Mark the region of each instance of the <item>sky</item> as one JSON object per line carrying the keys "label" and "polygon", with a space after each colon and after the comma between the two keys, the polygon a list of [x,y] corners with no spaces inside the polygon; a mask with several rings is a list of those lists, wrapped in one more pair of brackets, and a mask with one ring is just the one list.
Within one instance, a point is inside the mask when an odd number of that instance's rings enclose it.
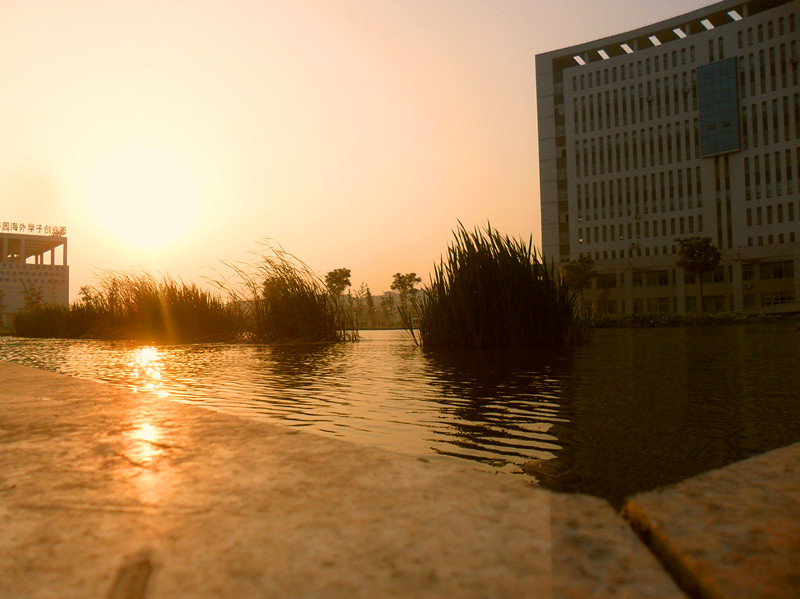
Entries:
{"label": "sky", "polygon": [[250,262],[270,239],[323,275],[334,268],[349,268],[354,289],[365,281],[375,295],[389,289],[394,272],[416,272],[426,282],[460,222],[470,229],[488,223],[505,234],[541,243],[534,59],[537,54],[619,33],[711,4],[704,0],[677,0],[667,3],[627,0],[546,2],[539,0],[231,0],[213,2],[206,0],[28,0],[0,3],[0,220],[67,227],[71,298],[106,270],[156,272],[204,285],[228,272],[225,263]]}

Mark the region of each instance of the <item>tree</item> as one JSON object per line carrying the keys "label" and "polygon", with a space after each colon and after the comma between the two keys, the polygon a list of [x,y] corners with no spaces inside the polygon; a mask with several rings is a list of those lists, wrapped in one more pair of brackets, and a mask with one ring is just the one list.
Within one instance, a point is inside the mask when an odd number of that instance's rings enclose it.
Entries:
{"label": "tree", "polygon": [[704,302],[702,282],[702,276],[715,270],[719,264],[721,257],[720,251],[713,245],[710,237],[689,237],[685,238],[677,238],[676,242],[680,244],[678,266],[684,270],[686,274],[693,275],[699,283],[701,313],[704,312]]}
{"label": "tree", "polygon": [[325,279],[325,283],[330,294],[335,298],[340,297],[346,288],[351,286],[350,279],[351,273],[350,269],[344,268],[338,268],[327,273]]}
{"label": "tree", "polygon": [[395,303],[394,298],[391,294],[381,296],[381,311],[384,321],[382,325],[390,329],[394,324]]}
{"label": "tree", "polygon": [[415,285],[421,282],[421,278],[417,276],[415,272],[404,274],[397,272],[393,277],[393,281],[390,286],[391,290],[398,292],[401,297],[401,301],[404,307],[406,306],[408,296],[416,292]]}
{"label": "tree", "polygon": [[583,303],[582,296],[583,290],[589,287],[591,283],[591,278],[597,273],[594,269],[594,260],[588,256],[581,256],[577,259],[569,262],[563,266],[561,270],[563,279],[567,286],[576,291],[579,296],[581,307]]}
{"label": "tree", "polygon": [[363,308],[364,312],[365,310],[367,326],[371,328],[375,326],[375,311],[374,298],[366,282],[362,282],[360,288],[352,294],[356,298],[357,312],[360,317]]}
{"label": "tree", "polygon": [[43,306],[44,302],[43,297],[43,293],[40,287],[33,285],[27,286],[29,285],[23,283],[23,288],[22,292],[23,298],[23,309],[26,311],[32,311]]}

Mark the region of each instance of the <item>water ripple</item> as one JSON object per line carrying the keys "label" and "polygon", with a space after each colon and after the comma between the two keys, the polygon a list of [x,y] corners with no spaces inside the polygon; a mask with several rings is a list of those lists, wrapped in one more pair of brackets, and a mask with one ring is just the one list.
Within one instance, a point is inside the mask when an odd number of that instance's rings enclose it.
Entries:
{"label": "water ripple", "polygon": [[707,329],[598,330],[591,344],[576,350],[543,352],[518,351],[425,353],[403,331],[365,331],[361,342],[353,344],[290,346],[229,345],[224,344],[148,347],[118,342],[48,340],[0,338],[0,359],[109,383],[255,419],[264,419],[407,454],[470,463],[477,467],[524,476],[522,465],[529,460],[553,460],[563,476],[536,475],[539,482],[552,488],[597,494],[618,505],[624,496],[677,480],[800,439],[800,399],[793,383],[800,358],[800,336],[788,324]]}

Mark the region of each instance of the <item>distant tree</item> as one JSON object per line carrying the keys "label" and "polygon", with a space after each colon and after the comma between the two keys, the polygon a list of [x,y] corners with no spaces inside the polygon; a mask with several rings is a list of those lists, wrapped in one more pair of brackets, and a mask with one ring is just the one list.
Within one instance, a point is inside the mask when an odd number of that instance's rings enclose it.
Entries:
{"label": "distant tree", "polygon": [[415,287],[422,280],[414,272],[410,273],[402,274],[398,272],[393,277],[393,281],[390,286],[391,290],[398,292],[401,298],[401,302],[404,308],[407,306],[408,297],[415,293],[417,291]]}
{"label": "distant tree", "polygon": [[365,317],[366,325],[371,328],[375,326],[375,311],[374,298],[368,286],[364,281],[363,281],[358,290],[353,293],[356,304],[356,310],[359,317],[359,322],[363,312]]}
{"label": "distant tree", "polygon": [[583,290],[589,287],[591,283],[591,279],[596,273],[594,268],[595,262],[590,256],[582,256],[574,260],[569,262],[563,266],[561,270],[563,279],[567,286],[578,293],[581,307],[583,303],[582,294]]}
{"label": "distant tree", "polygon": [[680,244],[678,266],[684,270],[686,274],[693,275],[699,283],[701,314],[704,311],[704,302],[702,282],[703,275],[714,271],[720,263],[721,257],[720,251],[713,245],[710,237],[689,237],[685,238],[677,238],[676,242]]}
{"label": "distant tree", "polygon": [[338,268],[327,273],[325,279],[325,283],[329,292],[333,297],[337,298],[341,296],[346,288],[351,286],[350,279],[351,273],[350,269],[344,268]]}
{"label": "distant tree", "polygon": [[369,288],[365,283],[364,286],[364,298],[366,309],[368,322],[370,327],[375,327],[375,308],[374,297]]}
{"label": "distant tree", "polygon": [[394,317],[396,309],[395,301],[393,296],[389,294],[381,296],[381,312],[383,319],[383,325],[387,327],[392,327],[395,319]]}

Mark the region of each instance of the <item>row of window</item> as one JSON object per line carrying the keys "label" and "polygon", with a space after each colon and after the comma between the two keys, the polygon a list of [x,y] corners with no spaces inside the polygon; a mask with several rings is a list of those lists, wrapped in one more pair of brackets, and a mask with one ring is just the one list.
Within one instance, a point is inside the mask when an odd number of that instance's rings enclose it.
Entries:
{"label": "row of window", "polygon": [[677,235],[700,233],[703,231],[703,222],[702,215],[697,215],[697,227],[695,231],[695,217],[692,215],[684,217],[647,221],[614,225],[608,225],[578,228],[578,242],[587,244],[621,240],[628,240],[646,238],[668,237],[673,238]]}
{"label": "row of window", "polygon": [[796,30],[796,17],[795,13],[790,13],[786,21],[782,15],[775,20],[770,20],[765,23],[758,24],[754,27],[749,27],[745,30],[740,30],[737,34],[738,49],[742,49],[745,45],[745,40],[747,46],[751,46],[757,43],[762,43],[766,40],[771,40],[775,37],[776,31],[778,36],[782,36],[788,33],[794,33]]}
{"label": "row of window", "polygon": [[660,56],[649,57],[624,65],[620,65],[602,69],[592,73],[576,75],[572,76],[572,92],[596,87],[605,87],[618,81],[624,81],[645,75],[666,71],[670,68],[678,68],[679,61],[682,66],[688,63],[694,63],[696,59],[695,45],[691,45],[682,49],[664,53]]}
{"label": "row of window", "polygon": [[573,134],[583,134],[636,124],[697,110],[696,71],[679,73],[634,85],[573,98]]}
{"label": "row of window", "polygon": [[631,131],[576,141],[574,145],[574,159],[577,177],[583,177],[628,172],[632,169],[660,166],[692,160],[700,156],[699,120],[693,119]]}
{"label": "row of window", "polygon": [[66,266],[55,264],[37,264],[14,262],[0,262],[0,271],[15,271],[20,270],[32,272],[36,272],[42,269],[62,269]]}
{"label": "row of window", "polygon": [[756,271],[758,272],[760,280],[764,280],[785,279],[794,278],[794,260],[786,260],[782,261],[776,261],[757,264],[749,263],[742,264],[742,281],[751,281],[755,280]]}
{"label": "row of window", "polygon": [[770,225],[774,223],[783,223],[784,219],[788,222],[793,222],[795,218],[795,204],[790,202],[785,204],[768,205],[763,207],[749,208],[746,209],[746,222],[748,227],[753,226],[757,226],[765,224]]}
{"label": "row of window", "polygon": [[[795,294],[791,291],[743,294],[743,309],[748,310],[759,306],[765,307],[795,302]],[[636,298],[632,300],[632,310],[634,314],[651,313],[670,313],[677,312],[677,298],[658,297],[656,298]],[[703,295],[703,306],[704,312],[720,312],[733,309],[733,298],[725,295]],[[623,314],[626,306],[625,299],[603,299],[593,301],[593,308],[599,314],[617,314],[620,307]],[[684,298],[685,308],[685,313],[695,313],[699,312],[700,297],[691,295]]]}
{"label": "row of window", "polygon": [[790,101],[789,95],[778,98],[773,98],[770,102],[764,101],[760,103],[755,103],[741,108],[741,132],[743,149],[779,143],[783,141],[793,141],[800,138],[800,94],[794,94]]}
{"label": "row of window", "polygon": [[783,44],[748,54],[739,58],[739,93],[742,98],[775,91],[779,88],[785,88],[798,84],[797,41],[791,41],[789,45]]}
{"label": "row of window", "polygon": [[56,284],[67,284],[69,280],[65,279],[38,278],[24,277],[0,277],[0,282],[11,283],[23,283]]}
{"label": "row of window", "polygon": [[[677,245],[657,245],[641,247],[640,242],[633,242],[628,248],[599,249],[587,252],[579,252],[579,256],[586,256],[598,260],[604,260],[622,258],[646,257],[673,254],[677,253]],[[747,237],[747,246],[751,247],[789,243],[796,243],[798,239],[796,231],[791,231],[787,234],[782,233],[752,236]],[[698,228],[696,233],[701,233],[702,229]],[[579,239],[579,244],[584,242]]]}
{"label": "row of window", "polygon": [[[593,252],[581,252],[578,256],[587,256],[599,260],[604,260],[620,258],[630,258],[646,256],[647,257],[651,256],[651,247],[649,246],[642,248],[639,243],[633,243],[628,248],[607,250],[600,250]],[[655,256],[673,254],[677,254],[677,246],[673,245],[669,246],[665,245],[661,246],[652,246],[652,255]]]}
{"label": "row of window", "polygon": [[579,222],[609,218],[634,217],[638,218],[651,212],[655,214],[702,207],[702,191],[700,166],[694,168],[680,169],[640,176],[576,185],[576,197]]}
{"label": "row of window", "polygon": [[[655,127],[644,128],[634,131],[615,134],[585,139],[575,143],[575,158],[578,176],[587,176],[605,172],[619,172],[630,169],[630,165],[652,166],[692,159],[700,154],[699,150],[700,138],[697,118]],[[741,107],[741,131],[743,148],[773,144],[800,138],[800,94],[794,94],[790,99],[789,95]],[[586,98],[581,98],[581,117],[575,109],[575,134],[581,128],[586,133],[585,111],[583,107]],[[594,110],[592,96],[589,96],[589,132],[594,131]],[[614,126],[618,125],[618,107],[614,91]],[[602,130],[603,110],[598,95],[598,119]],[[627,125],[626,110],[623,102],[622,125]],[[606,104],[606,119],[610,118],[610,105]],[[629,146],[634,155],[629,159]],[[637,151],[642,158],[637,161]],[[655,152],[657,142],[659,151]],[[610,92],[605,92],[607,99]],[[623,167],[622,155],[625,159]]]}
{"label": "row of window", "polygon": [[794,192],[794,182],[795,178],[800,184],[800,148],[796,148],[793,152],[789,149],[744,158],[745,200],[776,197]]}
{"label": "row of window", "polygon": [[[684,71],[672,75],[611,90],[606,90],[573,98],[573,133],[577,135],[645,122],[697,110],[696,71]],[[739,93],[741,98],[762,94],[798,84],[797,42],[792,41],[788,47],[784,44],[739,58]]]}
{"label": "row of window", "polygon": [[[791,303],[795,301],[795,294],[790,291],[756,294],[743,294],[743,309],[747,310],[759,306],[766,307],[776,305]],[[652,313],[667,313],[676,312],[677,298],[660,297],[658,298],[637,298],[632,301],[633,314]],[[732,308],[733,300],[729,297],[727,303],[725,295],[704,295],[703,300],[704,312],[721,312]],[[619,306],[624,314],[625,308],[625,300],[606,299],[594,301],[594,310],[600,314],[617,314]],[[699,313],[699,298],[695,296],[685,296],[685,313]]]}
{"label": "row of window", "polygon": [[753,236],[749,236],[747,239],[747,244],[749,247],[779,244],[788,243],[796,243],[796,233],[792,231],[788,233],[788,236],[783,233]]}
{"label": "row of window", "polygon": [[[741,269],[743,282],[755,281],[758,273],[758,280],[794,279],[794,260],[781,260],[772,262],[752,263],[743,263]],[[661,269],[660,270],[632,271],[632,287],[661,287],[676,283],[677,270]],[[594,278],[594,289],[610,289],[624,286],[625,280],[625,272],[618,273],[597,273]],[[722,266],[717,267],[714,271],[703,274],[701,278],[704,284],[721,283],[728,281],[733,281],[733,266],[728,264],[727,269]],[[696,282],[695,276],[685,272],[684,284],[690,285]]]}

